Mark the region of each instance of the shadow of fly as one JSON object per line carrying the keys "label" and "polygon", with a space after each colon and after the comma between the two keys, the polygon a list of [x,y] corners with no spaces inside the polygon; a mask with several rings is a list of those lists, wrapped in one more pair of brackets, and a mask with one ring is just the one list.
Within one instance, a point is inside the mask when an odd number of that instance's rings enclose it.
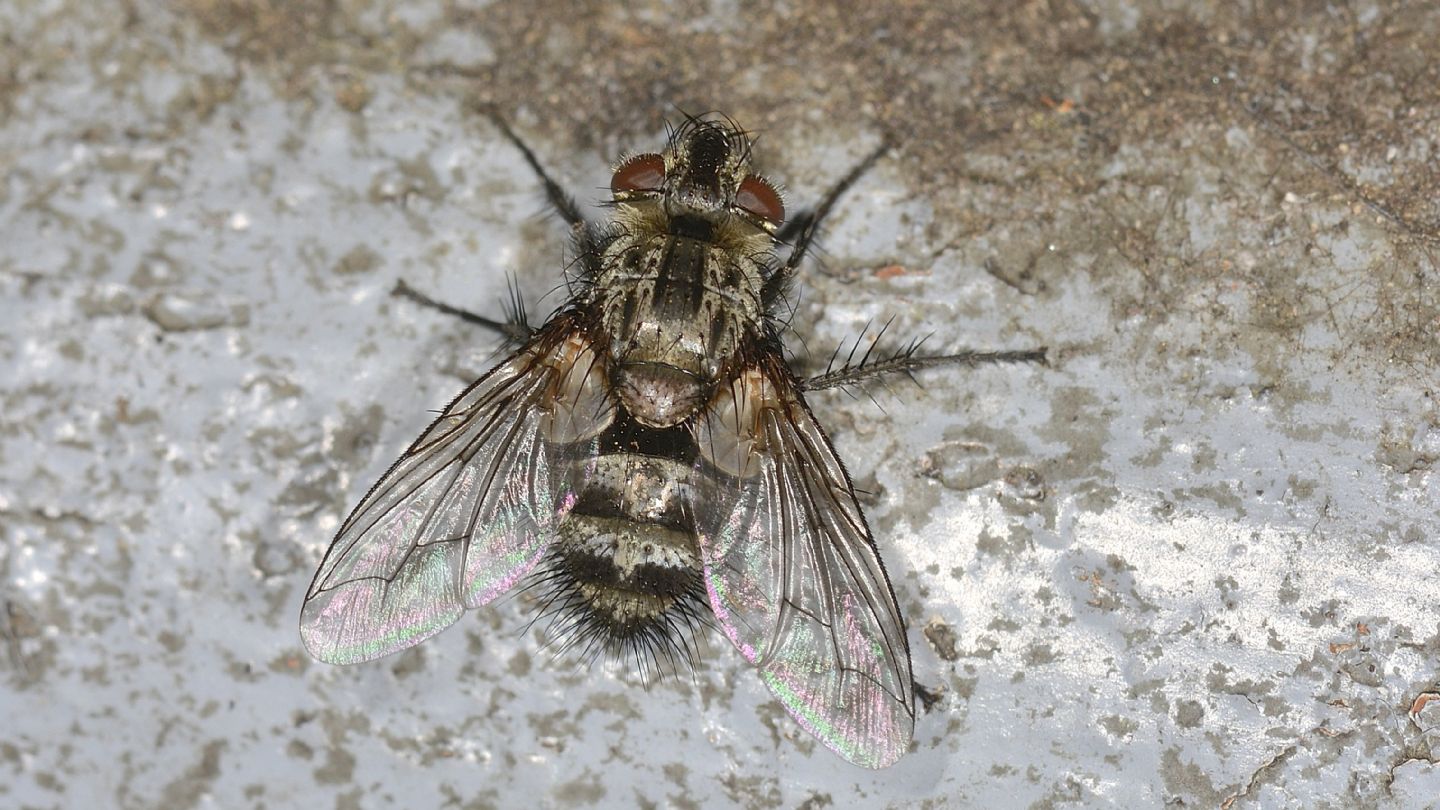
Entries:
{"label": "shadow of fly", "polygon": [[413,646],[522,583],[542,593],[541,604],[567,647],[634,659],[641,668],[695,662],[697,632],[717,626],[802,727],[852,763],[877,769],[895,762],[911,747],[915,692],[904,620],[845,468],[805,400],[806,391],[849,386],[939,365],[1045,361],[1045,349],[922,355],[916,342],[892,354],[851,358],[817,376],[803,377],[786,364],[782,344],[784,299],[821,223],[842,193],[886,151],[878,148],[836,184],[817,206],[788,219],[779,188],[751,169],[751,138],[727,117],[689,117],[672,131],[663,152],[627,156],[613,170],[608,224],[592,225],[503,120],[494,122],[537,174],[553,206],[571,228],[578,256],[565,303],[541,326],[531,328],[516,301],[507,320],[494,320],[433,301],[402,284],[397,293],[496,331],[513,344],[511,354],[457,397],[368,492],[339,529],[305,596],[299,629],[312,656],[335,665],[369,661]]}

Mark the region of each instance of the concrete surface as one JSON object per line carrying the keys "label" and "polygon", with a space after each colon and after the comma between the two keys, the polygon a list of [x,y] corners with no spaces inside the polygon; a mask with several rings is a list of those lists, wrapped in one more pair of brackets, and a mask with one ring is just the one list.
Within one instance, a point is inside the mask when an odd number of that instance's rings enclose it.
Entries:
{"label": "concrete surface", "polygon": [[[0,5],[0,807],[680,807],[1431,807],[1440,791],[1440,550],[1437,546],[1440,349],[1440,14],[1431,3],[811,3],[406,3],[375,0],[177,0],[171,3],[13,0]],[[933,371],[869,400],[826,393],[812,403],[857,477],[909,623],[918,679],[941,697],[918,721],[914,751],[891,770],[850,767],[802,733],[718,636],[695,678],[644,688],[620,666],[587,670],[549,656],[523,597],[478,612],[417,650],[343,670],[309,662],[296,636],[298,602],[338,520],[440,405],[490,363],[493,338],[386,295],[398,278],[455,304],[496,311],[509,271],[534,300],[560,281],[564,238],[515,153],[472,108],[495,103],[587,204],[621,150],[654,148],[674,110],[722,109],[762,135],[760,160],[804,202],[888,133],[899,147],[842,202],[800,296],[792,346],[819,355],[891,314],[902,337],[934,332],[933,346],[1053,347],[1053,367]]]}

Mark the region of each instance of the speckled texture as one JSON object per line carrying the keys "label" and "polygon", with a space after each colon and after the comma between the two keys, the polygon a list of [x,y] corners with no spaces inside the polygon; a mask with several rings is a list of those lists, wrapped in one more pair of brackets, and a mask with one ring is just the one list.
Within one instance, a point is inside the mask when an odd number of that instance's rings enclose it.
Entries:
{"label": "speckled texture", "polygon": [[[670,806],[1431,807],[1440,793],[1440,500],[1440,341],[1440,14],[1432,4],[1131,4],[788,3],[774,13],[749,2],[622,4],[27,0],[0,5],[0,717],[0,806],[25,808]],[[844,763],[799,729],[718,635],[698,675],[646,688],[623,669],[552,660],[521,596],[498,602],[407,654],[346,669],[311,663],[297,638],[298,602],[338,520],[439,406],[491,363],[492,337],[386,295],[399,277],[454,304],[497,311],[507,271],[536,299],[561,279],[563,234],[516,154],[472,108],[495,103],[584,202],[594,199],[619,151],[655,147],[673,110],[719,108],[761,133],[760,160],[804,202],[888,134],[898,146],[840,205],[793,319],[814,356],[893,314],[896,334],[982,348],[1052,347],[1053,367],[933,371],[868,399],[818,394],[812,402],[856,478],[909,622],[917,679],[939,698],[917,721],[915,750],[892,769],[870,773]]]}

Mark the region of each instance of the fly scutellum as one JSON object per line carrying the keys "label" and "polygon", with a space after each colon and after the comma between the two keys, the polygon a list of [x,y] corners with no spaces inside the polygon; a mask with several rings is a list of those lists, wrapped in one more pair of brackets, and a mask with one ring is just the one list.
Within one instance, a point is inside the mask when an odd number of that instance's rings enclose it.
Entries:
{"label": "fly scutellum", "polygon": [[905,624],[844,466],[804,400],[804,391],[847,386],[940,364],[1043,361],[1044,349],[920,356],[914,346],[884,358],[864,358],[807,379],[789,369],[782,353],[781,302],[821,221],[842,192],[884,152],[873,152],[814,208],[787,221],[780,192],[751,168],[751,139],[727,117],[690,117],[672,132],[664,152],[629,156],[613,172],[610,223],[592,226],[503,121],[496,123],[539,176],[552,203],[574,232],[578,258],[569,298],[545,324],[532,330],[521,317],[502,322],[435,305],[501,332],[519,348],[455,399],[373,487],[344,522],[313,579],[301,612],[301,635],[312,656],[337,665],[366,661],[411,647],[525,581],[534,585],[570,643],[639,660],[693,660],[695,633],[706,624],[718,626],[800,725],[847,760],[868,767],[888,766],[909,750],[914,724],[914,689]]}

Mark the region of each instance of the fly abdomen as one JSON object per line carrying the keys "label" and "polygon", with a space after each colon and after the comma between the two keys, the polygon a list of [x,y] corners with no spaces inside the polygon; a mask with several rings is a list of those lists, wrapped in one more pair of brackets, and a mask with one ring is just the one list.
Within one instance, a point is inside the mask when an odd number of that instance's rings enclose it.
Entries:
{"label": "fly abdomen", "polygon": [[659,640],[663,652],[675,653],[688,644],[688,632],[673,633],[674,629],[691,630],[705,610],[702,571],[693,518],[690,472],[695,455],[692,437],[683,429],[658,430],[645,427],[623,414],[601,439],[601,454],[585,462],[584,483],[573,506],[558,529],[547,578],[554,589],[550,598],[561,606],[575,635],[568,643],[584,641],[594,647],[612,650],[629,646],[652,651]]}
{"label": "fly abdomen", "polygon": [[665,625],[664,614],[695,588],[697,560],[685,550],[687,536],[661,526],[620,518],[608,518],[586,515],[573,515],[560,530],[556,554],[571,578],[573,587],[609,639],[621,641],[652,625]]}

